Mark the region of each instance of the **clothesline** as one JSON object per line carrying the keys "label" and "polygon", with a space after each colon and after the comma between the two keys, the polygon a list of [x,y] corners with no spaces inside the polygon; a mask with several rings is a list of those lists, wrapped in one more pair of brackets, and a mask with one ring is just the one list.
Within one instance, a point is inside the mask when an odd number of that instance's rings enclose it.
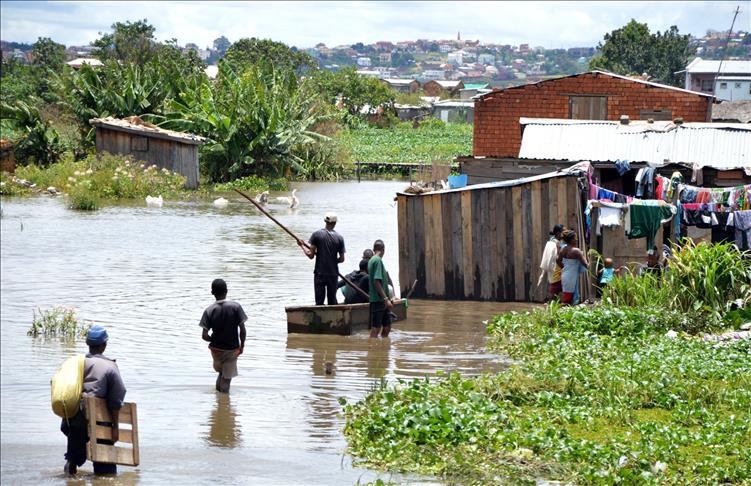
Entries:
{"label": "clothesline", "polygon": [[[728,187],[700,187],[678,182],[677,187],[680,203],[712,203],[721,204],[725,206],[742,210],[751,209],[751,184]],[[667,188],[674,185],[672,180],[658,175],[656,178],[658,182],[658,186],[657,196],[664,200],[672,199],[672,192],[668,192]]]}
{"label": "clothesline", "polygon": [[[591,229],[591,207],[599,207],[599,215],[596,230],[596,234],[600,235],[602,226],[613,227],[624,226],[626,236],[630,239],[647,238],[647,250],[652,250],[654,246],[654,239],[661,226],[671,220],[678,212],[677,207],[662,200],[649,200],[637,199],[598,187],[597,192],[598,196],[606,195],[603,199],[589,200],[585,211],[587,229]],[[627,202],[615,202],[619,199],[625,199]]]}
{"label": "clothesline", "polygon": [[[629,239],[646,237],[648,250],[654,249],[654,238],[662,225],[674,218],[676,235],[680,234],[681,223],[691,226],[706,227],[718,226],[726,229],[735,228],[736,243],[742,248],[751,243],[751,184],[728,187],[706,188],[683,183],[683,175],[676,170],[669,179],[648,170],[640,170],[635,179],[637,186],[637,195],[651,195],[653,187],[655,199],[641,199],[616,192],[593,183],[591,166],[586,168],[589,181],[588,201],[585,212],[587,232],[591,227],[591,208],[596,207],[600,210],[595,234],[601,235],[601,226],[612,227],[624,226],[625,234]],[[675,205],[669,203],[677,192],[678,196]]]}

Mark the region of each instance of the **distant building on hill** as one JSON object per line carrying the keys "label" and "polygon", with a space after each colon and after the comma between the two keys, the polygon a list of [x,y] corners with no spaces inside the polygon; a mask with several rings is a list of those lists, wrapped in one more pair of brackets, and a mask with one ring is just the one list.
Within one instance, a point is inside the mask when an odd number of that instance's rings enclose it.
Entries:
{"label": "distant building on hill", "polygon": [[391,87],[394,91],[408,93],[413,93],[417,92],[420,88],[420,83],[416,80],[412,79],[392,78],[383,78],[382,81],[383,82]]}
{"label": "distant building on hill", "polygon": [[463,89],[464,85],[461,80],[455,81],[433,80],[424,84],[423,91],[426,96],[440,96],[442,92],[447,92],[453,98],[459,96],[460,89]]}
{"label": "distant building on hill", "polygon": [[74,69],[79,69],[85,64],[89,65],[90,67],[95,68],[103,66],[103,63],[99,60],[95,58],[77,58],[67,62],[66,64]]}
{"label": "distant building on hill", "polygon": [[736,100],[751,99],[751,60],[706,60],[698,57],[686,66],[685,70],[679,72],[685,73],[685,89],[706,93],[713,94],[720,100]]}

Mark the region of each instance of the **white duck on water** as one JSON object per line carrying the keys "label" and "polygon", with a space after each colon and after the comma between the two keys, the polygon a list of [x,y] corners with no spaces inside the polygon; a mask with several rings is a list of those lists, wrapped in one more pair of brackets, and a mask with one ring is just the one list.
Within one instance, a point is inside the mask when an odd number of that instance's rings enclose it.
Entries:
{"label": "white duck on water", "polygon": [[291,197],[286,196],[276,197],[275,200],[278,203],[287,205],[291,208],[296,208],[299,204],[299,200],[296,196],[297,189],[293,189]]}
{"label": "white duck on water", "polygon": [[255,198],[254,199],[257,203],[266,205],[268,201],[269,191],[264,191],[258,194],[257,194]]}
{"label": "white duck on water", "polygon": [[153,197],[149,195],[147,195],[145,200],[147,205],[147,207],[162,207],[163,205],[163,199],[161,195],[157,197]]}
{"label": "white duck on water", "polygon": [[220,197],[213,201],[213,205],[216,207],[221,208],[227,207],[229,201],[222,197]]}

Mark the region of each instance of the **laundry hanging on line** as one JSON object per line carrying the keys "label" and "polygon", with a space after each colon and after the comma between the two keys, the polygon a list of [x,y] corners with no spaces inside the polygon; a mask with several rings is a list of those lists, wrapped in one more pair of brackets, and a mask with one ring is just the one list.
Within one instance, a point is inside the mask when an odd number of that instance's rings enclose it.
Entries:
{"label": "laundry hanging on line", "polygon": [[625,235],[630,239],[646,238],[647,250],[651,250],[655,248],[655,237],[661,226],[671,220],[677,212],[677,208],[663,201],[651,200],[643,200],[639,201],[633,201],[628,208],[628,216],[629,226]]}

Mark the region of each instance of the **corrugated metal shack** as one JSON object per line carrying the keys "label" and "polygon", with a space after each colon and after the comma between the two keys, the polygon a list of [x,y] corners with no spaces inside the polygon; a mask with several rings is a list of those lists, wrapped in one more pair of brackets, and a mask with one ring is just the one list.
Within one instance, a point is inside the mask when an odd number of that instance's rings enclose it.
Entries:
{"label": "corrugated metal shack", "polygon": [[404,293],[414,280],[419,281],[412,296],[420,298],[514,301],[544,301],[547,285],[537,286],[540,259],[551,228],[558,223],[578,229],[582,241],[582,201],[578,183],[578,172],[563,171],[525,179],[469,186],[461,189],[437,191],[418,195],[398,193],[399,261],[400,280]]}
{"label": "corrugated metal shack", "polygon": [[103,119],[92,119],[89,123],[96,128],[96,147],[97,153],[108,152],[112,154],[131,155],[137,159],[180,174],[186,177],[186,188],[198,188],[199,172],[199,146],[206,140],[196,135],[163,129],[151,124],[143,122],[137,117],[131,117],[127,119],[117,119],[108,117]]}
{"label": "corrugated metal shack", "polygon": [[550,159],[554,160],[612,162],[623,159],[647,163],[653,166],[662,166],[675,163],[690,166],[697,163],[700,167],[721,170],[751,169],[751,125],[735,123],[675,123],[671,121],[613,121],[522,118],[523,135],[519,159]]}
{"label": "corrugated metal shack", "polygon": [[[521,150],[518,158],[497,159],[459,158],[462,173],[466,173],[471,184],[528,177],[568,167],[581,161],[590,161],[595,169],[595,178],[607,188],[629,194],[629,183],[638,169],[650,165],[657,168],[657,173],[668,176],[677,169],[690,179],[694,163],[703,169],[704,186],[730,186],[751,183],[751,125],[735,123],[687,123],[677,124],[671,121],[623,121],[520,118],[520,126],[523,131]],[[634,173],[619,175],[615,167],[615,160],[630,160]],[[614,187],[608,187],[608,181],[615,183]]]}

